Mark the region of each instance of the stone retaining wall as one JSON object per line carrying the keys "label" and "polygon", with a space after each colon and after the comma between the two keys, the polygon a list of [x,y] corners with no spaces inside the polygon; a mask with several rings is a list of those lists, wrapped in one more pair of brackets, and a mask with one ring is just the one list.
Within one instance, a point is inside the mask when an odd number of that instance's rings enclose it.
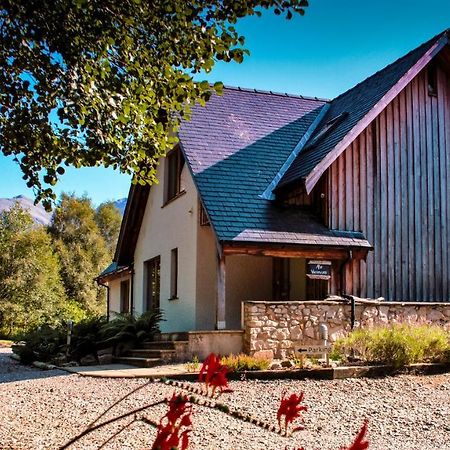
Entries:
{"label": "stone retaining wall", "polygon": [[[262,302],[254,301],[244,302],[243,306],[244,340],[244,351],[251,354],[262,354],[269,357],[284,358],[288,356],[300,345],[308,344],[313,345],[322,343],[319,338],[319,326],[322,322],[328,326],[329,334],[329,341],[333,342],[338,338],[347,334],[351,329],[351,300],[338,297],[333,297],[323,301]],[[450,330],[450,303],[406,303],[359,299],[355,298],[354,327],[370,327],[392,323],[436,323]]]}

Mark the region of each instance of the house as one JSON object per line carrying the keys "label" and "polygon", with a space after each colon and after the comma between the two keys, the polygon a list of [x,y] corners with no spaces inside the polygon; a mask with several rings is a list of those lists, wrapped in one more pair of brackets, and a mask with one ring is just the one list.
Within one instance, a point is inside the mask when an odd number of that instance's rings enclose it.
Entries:
{"label": "house", "polygon": [[331,294],[352,294],[363,297],[403,301],[450,301],[450,34],[448,29],[331,101],[323,99],[228,87],[222,96],[214,95],[205,107],[195,107],[191,120],[183,123],[179,132],[179,143],[160,163],[158,170],[159,185],[131,187],[113,264],[100,275],[99,281],[109,287],[109,312],[130,311],[139,313],[157,307],[163,308],[167,321],[162,324],[163,331],[240,329],[242,300],[297,300],[322,299]]}

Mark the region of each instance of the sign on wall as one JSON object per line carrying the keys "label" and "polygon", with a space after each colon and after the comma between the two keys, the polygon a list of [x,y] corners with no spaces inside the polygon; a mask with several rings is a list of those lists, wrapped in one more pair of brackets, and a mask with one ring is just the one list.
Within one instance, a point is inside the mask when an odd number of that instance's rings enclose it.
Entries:
{"label": "sign on wall", "polygon": [[311,279],[316,279],[329,280],[331,277],[331,261],[317,261],[309,261],[307,264],[306,276]]}

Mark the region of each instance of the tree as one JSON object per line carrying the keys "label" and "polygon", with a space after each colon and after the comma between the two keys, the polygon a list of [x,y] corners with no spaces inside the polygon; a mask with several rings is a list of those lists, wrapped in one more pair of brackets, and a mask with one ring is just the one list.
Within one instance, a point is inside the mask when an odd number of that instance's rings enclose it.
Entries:
{"label": "tree", "polygon": [[0,323],[0,333],[8,335],[13,334],[45,323],[54,324],[68,317],[68,311],[64,292],[59,273],[59,261],[53,249],[50,237],[43,227],[34,225],[31,216],[18,205],[8,210],[0,213],[0,302],[1,306]]}
{"label": "tree", "polygon": [[[112,166],[133,175],[136,183],[154,182],[157,160],[176,142],[176,133],[181,119],[188,116],[193,103],[204,104],[213,93],[207,81],[195,82],[193,76],[211,70],[217,60],[241,62],[248,51],[244,48],[245,39],[233,28],[238,19],[270,9],[277,14],[285,13],[288,20],[295,13],[304,14],[307,0],[84,0],[2,0],[0,8],[0,144],[4,155],[14,155],[22,170],[28,185],[35,187],[37,197],[47,208],[55,198],[52,187],[64,172],[64,165],[80,166]],[[219,94],[223,85],[218,83],[214,87]]]}
{"label": "tree", "polygon": [[102,236],[98,221],[98,217],[90,199],[86,197],[78,198],[72,195],[63,194],[55,210],[51,224],[49,229],[54,241],[54,245],[61,262],[61,275],[67,297],[74,301],[90,314],[99,314],[105,312],[106,300],[104,289],[97,286],[94,279],[109,263],[111,259],[111,255],[104,237]]}
{"label": "tree", "polygon": [[96,221],[101,234],[105,240],[110,255],[113,256],[119,233],[121,225],[122,216],[119,210],[112,201],[103,203],[97,208],[96,215]]}

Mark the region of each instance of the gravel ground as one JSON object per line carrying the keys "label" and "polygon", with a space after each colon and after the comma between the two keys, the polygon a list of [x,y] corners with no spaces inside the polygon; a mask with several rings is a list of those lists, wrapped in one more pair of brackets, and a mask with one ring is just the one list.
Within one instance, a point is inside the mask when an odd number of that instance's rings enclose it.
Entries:
{"label": "gravel ground", "polygon": [[[233,393],[223,394],[222,401],[235,408],[250,412],[267,421],[274,421],[280,397],[284,391],[293,392],[306,391],[305,403],[310,407],[305,416],[306,429],[289,439],[268,432],[250,424],[243,423],[220,412],[198,407],[194,408],[191,449],[291,449],[303,446],[307,449],[335,450],[350,443],[365,418],[369,419],[370,450],[450,450],[450,374],[430,376],[401,376],[378,379],[355,379],[328,381],[262,381],[230,382]],[[85,427],[119,398],[146,381],[141,379],[98,379],[69,375],[59,371],[43,372],[21,367],[7,358],[4,350],[0,350],[0,449],[56,449]],[[141,422],[136,422],[106,445],[105,449],[140,449],[149,447],[155,435],[155,431]],[[103,420],[171,395],[173,388],[156,383],[151,383],[108,412]],[[96,449],[123,425],[129,423],[125,420],[94,432],[70,448]],[[157,420],[165,412],[165,406],[148,410],[147,417]]]}

